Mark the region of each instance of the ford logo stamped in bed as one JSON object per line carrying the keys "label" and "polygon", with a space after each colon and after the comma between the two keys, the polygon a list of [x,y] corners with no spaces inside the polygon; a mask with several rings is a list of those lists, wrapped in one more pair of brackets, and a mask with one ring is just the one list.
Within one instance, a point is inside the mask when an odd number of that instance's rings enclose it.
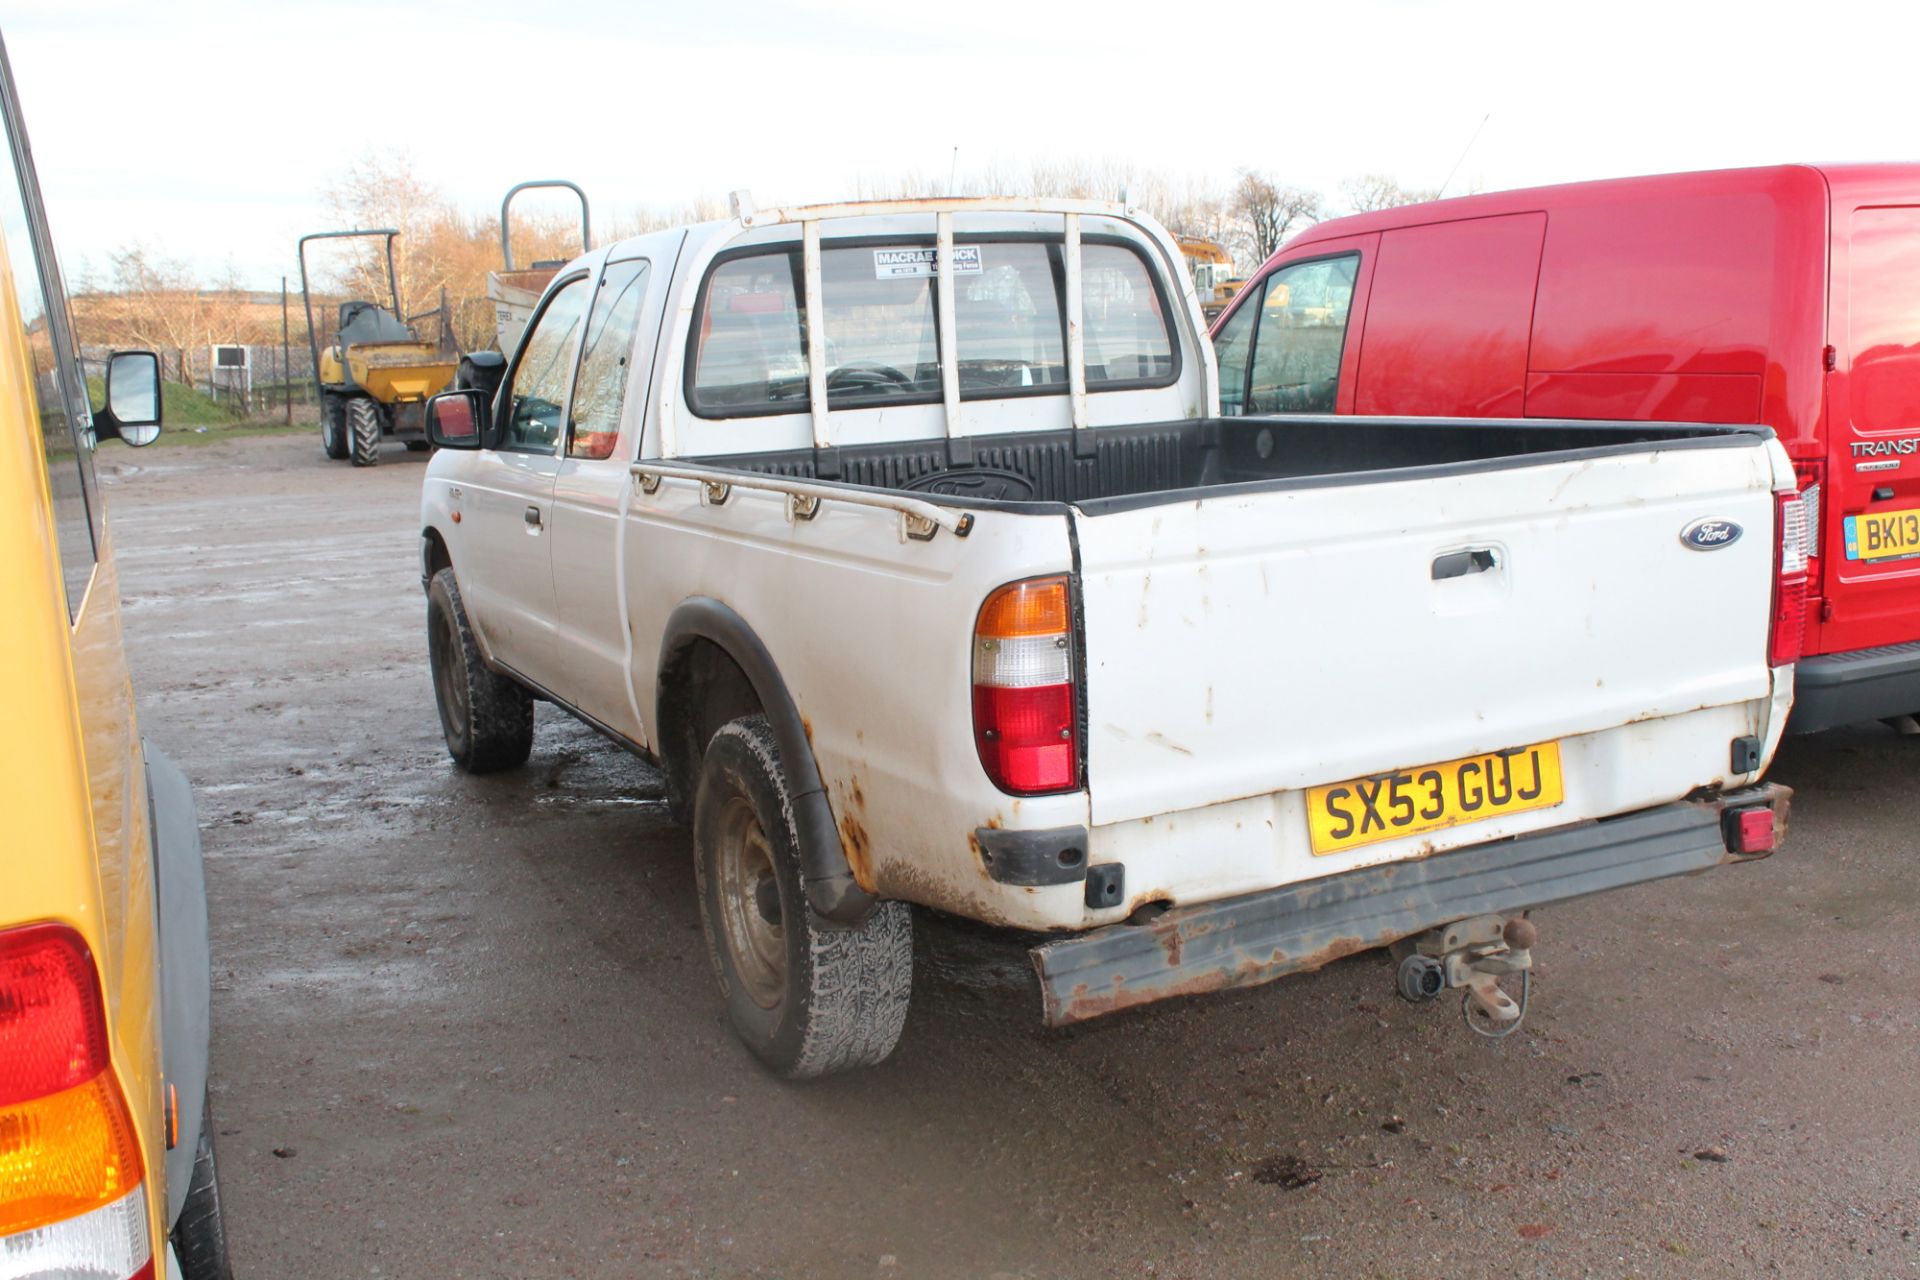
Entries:
{"label": "ford logo stamped in bed", "polygon": [[1715,550],[1730,545],[1739,540],[1744,528],[1736,522],[1722,518],[1703,518],[1688,524],[1679,534],[1680,540],[1691,549],[1705,551]]}

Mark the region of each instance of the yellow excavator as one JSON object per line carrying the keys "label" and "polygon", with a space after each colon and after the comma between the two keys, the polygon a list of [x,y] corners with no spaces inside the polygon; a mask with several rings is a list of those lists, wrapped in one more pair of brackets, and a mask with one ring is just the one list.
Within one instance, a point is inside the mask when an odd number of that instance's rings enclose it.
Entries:
{"label": "yellow excavator", "polygon": [[[458,363],[444,290],[438,311],[407,318],[402,312],[394,263],[395,229],[314,232],[297,241],[302,287],[314,376],[319,398],[322,441],[325,455],[332,460],[350,459],[354,466],[377,465],[384,437],[403,441],[410,451],[427,450],[423,411],[426,400],[452,383]],[[390,307],[365,299],[341,302],[332,343],[323,349],[314,321],[306,253],[310,241],[382,238]],[[423,341],[413,322],[438,314],[440,332],[436,341]]]}
{"label": "yellow excavator", "polygon": [[1211,320],[1224,310],[1245,284],[1245,278],[1234,276],[1231,255],[1216,241],[1193,236],[1177,235],[1176,239],[1193,280],[1205,317]]}

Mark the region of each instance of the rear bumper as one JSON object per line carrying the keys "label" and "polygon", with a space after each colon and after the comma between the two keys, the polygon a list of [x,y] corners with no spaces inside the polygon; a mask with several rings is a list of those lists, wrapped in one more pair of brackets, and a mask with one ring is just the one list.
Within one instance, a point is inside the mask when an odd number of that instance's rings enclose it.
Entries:
{"label": "rear bumper", "polygon": [[1795,702],[1788,724],[1789,733],[1808,733],[1857,722],[1920,712],[1920,642],[1802,658],[1795,669]]}
{"label": "rear bumper", "polygon": [[1471,916],[1524,910],[1645,882],[1703,871],[1725,862],[1754,860],[1728,853],[1720,817],[1727,808],[1764,803],[1776,808],[1776,828],[1784,834],[1788,789],[1770,782],[1705,801],[1673,803],[1613,818],[1453,851],[1420,861],[1390,863],[1207,904],[1170,910],[1147,925],[1116,924],[1036,947],[1030,953],[1040,979],[1046,1024],[1060,1026],[1166,998],[1251,986],[1322,967],[1336,959]]}

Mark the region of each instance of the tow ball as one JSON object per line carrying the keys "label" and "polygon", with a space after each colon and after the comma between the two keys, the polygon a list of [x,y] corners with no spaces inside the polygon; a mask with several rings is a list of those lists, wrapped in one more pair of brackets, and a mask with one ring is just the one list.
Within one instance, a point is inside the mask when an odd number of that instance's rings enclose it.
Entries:
{"label": "tow ball", "polygon": [[[1402,997],[1413,1003],[1428,1003],[1450,989],[1462,990],[1462,1015],[1469,1029],[1488,1038],[1503,1038],[1518,1029],[1525,1017],[1530,997],[1532,949],[1537,940],[1537,927],[1525,916],[1486,915],[1460,921],[1404,940],[1393,949],[1400,958],[1396,984]],[[1520,995],[1516,1001],[1500,985],[1503,977],[1520,974]]]}

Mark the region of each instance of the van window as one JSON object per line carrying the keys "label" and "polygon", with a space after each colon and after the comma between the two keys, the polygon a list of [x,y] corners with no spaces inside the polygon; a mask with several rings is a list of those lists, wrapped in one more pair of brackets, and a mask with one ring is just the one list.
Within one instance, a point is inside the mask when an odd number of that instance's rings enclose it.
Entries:
{"label": "van window", "polygon": [[87,424],[73,421],[71,406],[84,402],[69,384],[73,369],[58,358],[57,347],[64,329],[55,328],[53,310],[61,295],[47,288],[44,272],[54,267],[50,259],[43,263],[35,242],[17,159],[10,147],[0,147],[0,163],[6,170],[0,181],[0,234],[4,237],[31,362],[42,446],[52,496],[59,553],[70,619],[78,615],[97,557],[90,517],[90,498],[98,492],[93,485],[91,432]]}
{"label": "van window", "polygon": [[1291,264],[1268,277],[1254,339],[1251,374],[1245,408],[1247,413],[1335,413],[1339,374],[1359,257],[1358,253]]}
{"label": "van window", "polygon": [[629,364],[647,290],[649,264],[643,259],[609,264],[601,280],[590,317],[570,411],[571,429],[567,456],[588,459],[605,459],[613,453],[630,376]]}
{"label": "van window", "polygon": [[[1233,314],[1213,338],[1219,375],[1221,411],[1223,415],[1234,416],[1244,412],[1250,345],[1255,320],[1261,310],[1257,297],[1250,297]],[[1260,292],[1257,285],[1253,293]]]}
{"label": "van window", "polygon": [[[821,269],[829,404],[836,408],[937,403],[942,391],[932,244],[920,241],[823,248]],[[808,401],[807,338],[799,251],[785,248],[726,259],[711,272],[701,297],[688,401],[699,416],[717,418],[804,411]],[[1063,250],[1058,240],[975,240],[956,245],[955,332],[960,391],[966,399],[1026,392],[1065,394],[1067,387]],[[1144,258],[1131,246],[1089,241],[1082,246],[1085,375],[1090,391],[1168,385],[1178,374],[1165,303]]]}
{"label": "van window", "polygon": [[1910,430],[1920,417],[1920,312],[1915,309],[1920,295],[1920,208],[1868,208],[1853,214],[1849,281],[1850,414],[1854,427],[1863,432]]}

